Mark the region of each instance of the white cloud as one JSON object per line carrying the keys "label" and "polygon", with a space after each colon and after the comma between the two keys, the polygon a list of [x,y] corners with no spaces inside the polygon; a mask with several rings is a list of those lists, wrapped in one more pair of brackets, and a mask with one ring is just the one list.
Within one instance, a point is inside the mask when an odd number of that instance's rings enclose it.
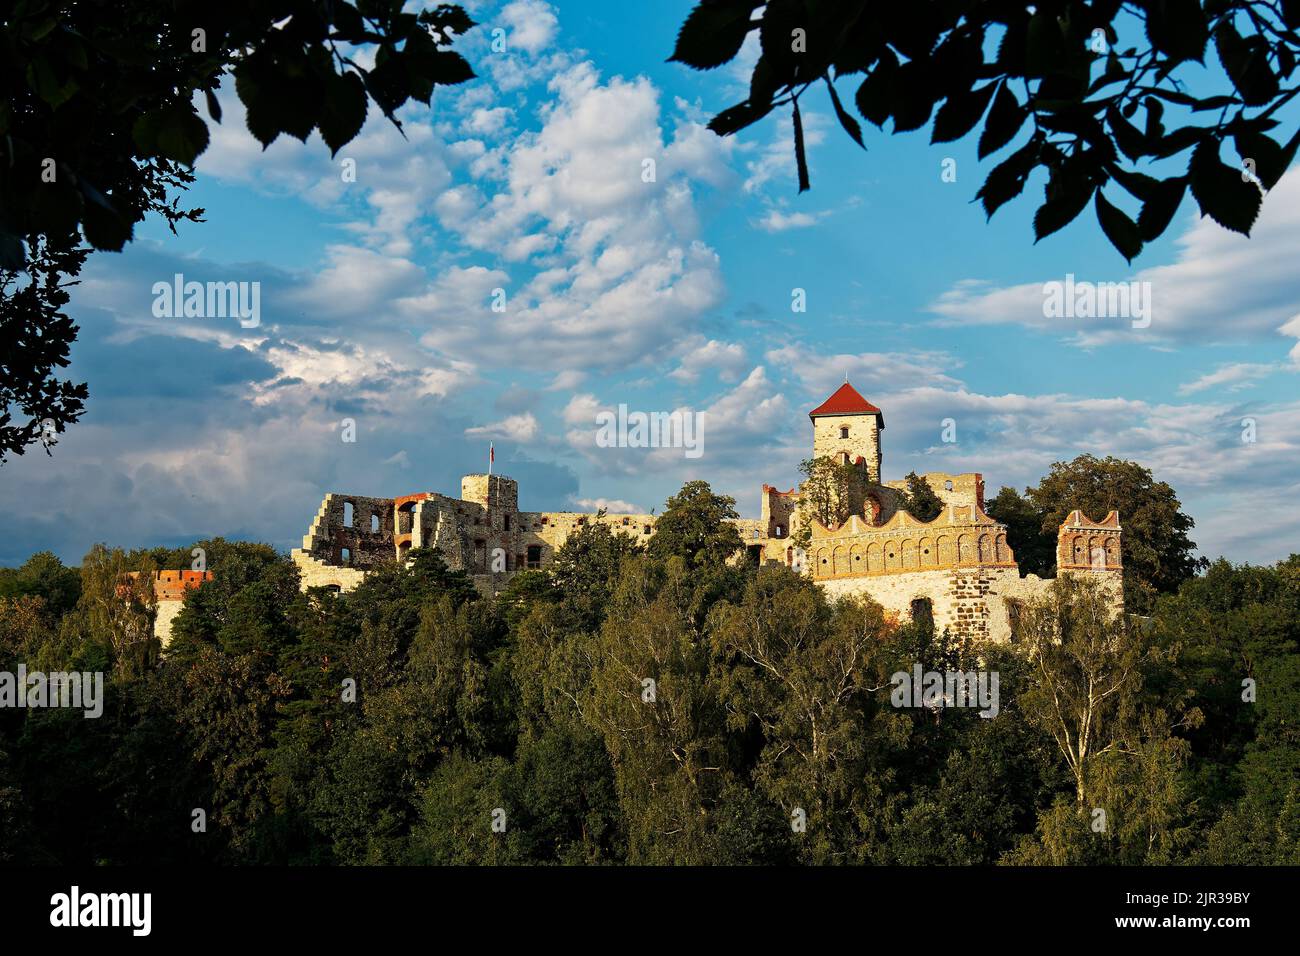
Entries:
{"label": "white cloud", "polygon": [[[665,145],[657,90],[646,78],[602,80],[589,63],[565,69],[549,81],[555,100],[544,109],[541,129],[517,136],[504,154],[505,180],[488,195],[474,184],[457,183],[439,195],[435,204],[441,223],[470,249],[537,270],[530,278],[495,283],[507,291],[509,305],[504,312],[484,312],[487,288],[469,313],[437,292],[402,303],[406,316],[429,327],[421,342],[432,348],[479,362],[494,361],[503,342],[510,342],[514,364],[553,372],[617,366],[671,354],[701,317],[722,300],[722,281],[716,253],[700,241],[691,183],[715,176],[718,154],[700,145],[697,126],[678,123],[675,140]],[[661,160],[654,182],[642,178],[646,159]]]}
{"label": "white cloud", "polygon": [[537,437],[539,430],[539,423],[531,411],[519,414],[511,415],[498,422],[483,426],[472,427],[465,430],[465,435],[502,439],[525,443],[529,443]]}
{"label": "white cloud", "polygon": [[558,30],[558,21],[551,6],[541,0],[516,0],[503,8],[498,20],[507,27],[507,47],[519,49],[534,55],[551,44]]}
{"label": "white cloud", "polygon": [[[1151,284],[1152,317],[1149,328],[1134,328],[1131,319],[1063,319],[1044,316],[1044,282],[1065,282],[1065,276],[1043,276],[1042,281],[1006,287],[968,278],[939,296],[930,308],[944,325],[1017,324],[1070,336],[1083,345],[1117,342],[1149,344],[1164,342],[1211,344],[1229,341],[1276,341],[1279,336],[1300,340],[1300,317],[1295,299],[1294,251],[1300,240],[1300,168],[1287,173],[1266,197],[1250,239],[1222,228],[1208,218],[1192,218],[1176,243],[1180,250],[1174,263],[1146,268],[1134,274],[1076,275],[1074,281],[1103,282],[1137,281]],[[1290,350],[1292,361],[1300,366],[1299,341]]]}
{"label": "white cloud", "polygon": [[568,370],[558,373],[547,387],[547,391],[568,391],[580,385],[585,378],[585,374],[576,370]]}
{"label": "white cloud", "polygon": [[638,505],[619,499],[611,499],[602,497],[594,498],[573,498],[569,499],[582,510],[593,511],[603,510],[611,514],[646,514],[645,510]]}
{"label": "white cloud", "polygon": [[703,336],[694,336],[687,344],[677,369],[669,373],[669,377],[684,383],[695,383],[702,372],[712,369],[716,371],[722,381],[735,382],[747,366],[747,357],[744,347],[737,343],[726,343],[713,339],[705,340]]}
{"label": "white cloud", "polygon": [[766,215],[753,222],[757,227],[769,232],[779,232],[799,228],[806,228],[815,225],[820,217],[809,213],[797,212],[787,214],[775,209],[769,209]]}
{"label": "white cloud", "polygon": [[801,343],[795,343],[770,350],[765,354],[769,361],[787,368],[801,381],[810,397],[817,396],[818,403],[839,387],[847,378],[864,397],[874,401],[872,396],[886,390],[896,390],[900,384],[958,387],[961,383],[949,374],[962,366],[961,361],[947,353],[920,351],[901,353],[849,353],[827,354]]}
{"label": "white cloud", "polygon": [[1233,363],[1223,365],[1193,381],[1179,386],[1178,391],[1179,395],[1187,395],[1214,388],[1225,388],[1230,391],[1236,391],[1249,386],[1254,382],[1272,375],[1282,367],[1275,363]]}

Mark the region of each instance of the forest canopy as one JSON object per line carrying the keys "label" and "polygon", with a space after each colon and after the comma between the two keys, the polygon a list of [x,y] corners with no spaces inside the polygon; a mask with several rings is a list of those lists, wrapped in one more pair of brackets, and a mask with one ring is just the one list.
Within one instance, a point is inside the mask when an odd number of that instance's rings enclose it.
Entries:
{"label": "forest canopy", "polygon": [[[830,600],[814,582],[783,567],[724,561],[731,501],[699,481],[672,498],[665,516],[674,530],[648,549],[600,524],[583,526],[546,569],[521,573],[490,598],[432,551],[377,569],[351,592],[300,591],[296,566],[268,545],[202,540],[214,580],[188,594],[165,655],[147,633],[148,607],[117,587],[123,571],[189,567],[191,547],[130,553],[97,546],[77,572],[45,553],[0,574],[0,668],[87,669],[107,674],[105,713],[95,721],[65,710],[0,710],[0,863],[477,864],[870,864],[1300,863],[1300,554],[1267,568],[1219,561],[1160,591],[1143,619],[1112,619],[1087,581],[1062,580],[1023,616],[1019,643],[982,646],[954,638],[922,613],[902,622],[868,599]],[[1000,697],[996,717],[957,707],[897,706],[890,695],[894,676],[921,671],[996,673]],[[1092,687],[1106,687],[1105,703],[1089,704]]]}

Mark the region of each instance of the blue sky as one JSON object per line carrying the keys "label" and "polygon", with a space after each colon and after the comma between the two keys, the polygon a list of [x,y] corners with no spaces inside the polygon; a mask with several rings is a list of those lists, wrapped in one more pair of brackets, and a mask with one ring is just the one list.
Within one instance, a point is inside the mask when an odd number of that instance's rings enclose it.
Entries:
{"label": "blue sky", "polygon": [[[39,449],[0,468],[0,507],[10,517],[0,563],[12,564],[43,548],[76,562],[95,540],[123,546],[174,545],[217,534],[297,547],[326,490],[383,496],[425,491],[457,493],[461,473],[482,470],[492,441],[499,471],[519,479],[525,509],[651,509],[691,478],[706,478],[755,516],[762,482],[791,487],[812,440],[806,413],[848,376],[885,414],[885,477],[916,471],[983,472],[989,490],[1035,483],[1052,462],[1087,452],[1139,460],[1179,491],[1204,554],[1271,562],[1298,549],[1300,294],[1294,251],[1300,238],[1300,176],[1290,174],[1272,191],[1252,240],[1225,234],[1186,201],[1165,237],[1130,266],[1106,242],[1088,209],[1074,225],[1035,246],[1030,225],[1041,182],[987,223],[973,197],[993,161],[977,163],[973,142],[929,146],[929,130],[894,137],[868,126],[865,154],[838,129],[823,95],[806,106],[813,190],[797,196],[787,115],[722,141],[702,127],[714,112],[745,97],[752,48],[733,66],[701,74],[665,61],[690,2],[643,4],[515,0],[469,5],[481,25],[459,44],[481,77],[404,111],[405,140],[373,110],[361,136],[332,160],[320,140],[280,140],[264,152],[242,127],[242,111],[230,91],[189,199],[208,215],[175,238],[159,223],[144,224],[125,254],[93,256],[71,307],[82,328],[69,374],[90,383],[89,411],[47,457]],[[683,408],[705,412],[703,454],[596,447],[595,413],[622,403],[647,412]],[[151,314],[153,284],[181,272],[188,280],[261,282],[262,325],[245,330],[233,319],[157,319]],[[1150,281],[1156,310],[1150,328],[1135,330],[1127,319],[1046,319],[1041,285],[1071,275],[1092,282]],[[356,420],[357,442],[340,441],[339,421]],[[957,443],[939,440],[945,418],[957,422]],[[793,289],[806,290],[807,312],[791,312]],[[1256,421],[1257,442],[1240,441],[1245,417]],[[506,52],[489,49],[493,28],[505,30]],[[506,312],[490,310],[495,288],[506,291]],[[342,160],[355,160],[356,182],[343,182]],[[642,182],[644,159],[655,159],[655,182]],[[956,182],[941,177],[945,159],[956,160]]]}

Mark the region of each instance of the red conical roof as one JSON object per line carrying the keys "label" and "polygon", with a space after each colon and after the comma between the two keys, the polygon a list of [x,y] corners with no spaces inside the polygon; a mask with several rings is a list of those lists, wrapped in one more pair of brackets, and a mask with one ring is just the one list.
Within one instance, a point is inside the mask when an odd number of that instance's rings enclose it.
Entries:
{"label": "red conical roof", "polygon": [[862,414],[871,414],[882,416],[881,410],[869,402],[846,381],[843,385],[824,402],[809,413],[810,418],[821,416],[836,416]]}

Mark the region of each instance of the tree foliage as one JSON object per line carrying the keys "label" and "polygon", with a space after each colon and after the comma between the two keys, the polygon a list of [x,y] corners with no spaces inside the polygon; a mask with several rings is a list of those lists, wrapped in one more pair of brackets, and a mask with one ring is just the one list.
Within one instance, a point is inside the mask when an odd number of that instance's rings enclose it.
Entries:
{"label": "tree foliage", "polygon": [[[1068,225],[1091,203],[1103,235],[1130,261],[1165,231],[1189,190],[1202,213],[1234,232],[1250,234],[1265,192],[1275,185],[1295,157],[1300,131],[1284,129],[1277,114],[1300,90],[1293,77],[1300,52],[1300,4],[1267,0],[1052,0],[1030,3],[959,2],[894,5],[854,0],[701,0],[682,25],[671,60],[707,70],[734,61],[750,32],[758,32],[760,50],[745,99],[717,113],[708,126],[720,135],[732,135],[784,106],[790,108],[800,192],[811,186],[800,103],[809,90],[825,91],[832,111],[849,138],[866,149],[861,119],[896,133],[931,127],[932,144],[976,135],[979,160],[1001,154],[976,195],[988,216],[1019,195],[1039,170],[1045,174],[1044,194],[1032,220],[1036,242]],[[1222,69],[1216,86],[1185,82],[1205,66]]]}
{"label": "tree foliage", "polygon": [[[283,134],[305,141],[315,130],[334,156],[359,133],[371,102],[400,130],[396,112],[411,99],[428,104],[435,86],[460,84],[474,76],[466,60],[448,46],[475,24],[459,6],[446,5],[410,12],[400,0],[319,3],[303,0],[104,4],[55,0],[29,0],[9,5],[0,23],[0,350],[0,456],[21,451],[49,429],[59,433],[82,415],[87,387],[56,379],[78,330],[62,310],[67,301],[66,285],[76,277],[90,249],[121,251],[147,215],[160,215],[174,231],[180,221],[201,221],[203,209],[183,209],[179,196],[193,180],[192,168],[210,141],[209,123],[223,120],[216,91],[227,81],[244,105],[248,130],[265,148]],[[360,48],[374,48],[373,66],[355,54]]]}
{"label": "tree foliage", "polygon": [[804,477],[799,486],[799,527],[794,536],[795,543],[806,550],[810,547],[812,522],[816,520],[828,528],[837,528],[852,516],[864,514],[865,501],[870,485],[864,468],[825,456],[800,461],[799,470]]}
{"label": "tree foliage", "polygon": [[[77,711],[0,708],[0,859],[6,863],[105,864],[1072,864],[1294,863],[1299,859],[1300,555],[1269,568],[1216,563],[1158,600],[1144,621],[1117,620],[1090,585],[1066,580],[1022,614],[1022,643],[990,646],[955,637],[922,614],[902,623],[868,599],[833,600],[810,579],[781,566],[748,567],[719,544],[729,504],[704,486],[687,486],[668,509],[677,538],[662,555],[603,528],[586,527],[549,567],[517,576],[506,593],[490,600],[431,550],[374,570],[351,592],[300,591],[294,563],[262,544],[200,541],[216,578],[187,594],[172,644],[161,655],[148,635],[148,603],[123,574],[188,565],[193,547],[129,553],[97,545],[75,573],[45,554],[0,577],[0,668],[96,669],[107,675],[104,716],[88,721]],[[1000,675],[999,714],[986,720],[973,709],[893,706],[890,679],[915,667],[942,672],[982,669]],[[207,831],[194,831],[193,808],[206,810]]]}
{"label": "tree foliage", "polygon": [[926,480],[913,471],[905,477],[906,491],[902,505],[903,509],[920,521],[929,522],[938,517],[944,509],[943,502]]}

